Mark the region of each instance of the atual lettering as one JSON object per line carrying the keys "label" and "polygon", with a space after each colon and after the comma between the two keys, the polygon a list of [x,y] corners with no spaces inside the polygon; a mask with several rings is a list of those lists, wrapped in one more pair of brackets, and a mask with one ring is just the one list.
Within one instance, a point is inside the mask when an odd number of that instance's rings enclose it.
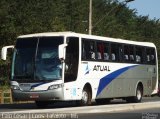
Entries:
{"label": "atual lettering", "polygon": [[110,66],[107,66],[95,65],[93,69],[93,71],[111,71],[110,68]]}

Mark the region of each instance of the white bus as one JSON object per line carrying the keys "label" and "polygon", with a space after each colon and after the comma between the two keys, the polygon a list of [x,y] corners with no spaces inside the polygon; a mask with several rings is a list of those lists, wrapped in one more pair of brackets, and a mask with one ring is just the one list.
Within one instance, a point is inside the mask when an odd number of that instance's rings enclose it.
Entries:
{"label": "white bus", "polygon": [[23,101],[34,100],[38,107],[44,107],[52,101],[77,101],[84,105],[90,105],[92,100],[98,103],[105,103],[115,98],[121,98],[129,102],[141,102],[142,96],[156,94],[158,89],[158,64],[156,47],[153,43],[132,41],[91,35],[82,34],[71,32],[54,32],[52,33],[41,33],[18,36],[15,46],[7,46],[2,48],[2,59],[6,60],[7,52],[7,48],[14,48],[11,72],[11,86],[13,98],[15,100],[19,100]]}

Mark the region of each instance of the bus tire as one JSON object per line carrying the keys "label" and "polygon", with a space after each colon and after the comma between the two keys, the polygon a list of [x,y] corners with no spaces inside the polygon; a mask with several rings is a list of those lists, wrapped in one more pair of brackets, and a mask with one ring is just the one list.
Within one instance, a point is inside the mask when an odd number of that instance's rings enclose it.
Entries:
{"label": "bus tire", "polygon": [[48,102],[46,101],[35,101],[36,106],[39,108],[46,108],[48,106]]}
{"label": "bus tire", "polygon": [[136,96],[135,96],[133,101],[136,103],[137,103],[141,102],[143,94],[143,90],[141,86],[138,85],[137,89],[136,90]]}
{"label": "bus tire", "polygon": [[80,102],[80,105],[83,106],[91,105],[91,93],[89,89],[88,88],[84,88],[82,92],[82,98]]}

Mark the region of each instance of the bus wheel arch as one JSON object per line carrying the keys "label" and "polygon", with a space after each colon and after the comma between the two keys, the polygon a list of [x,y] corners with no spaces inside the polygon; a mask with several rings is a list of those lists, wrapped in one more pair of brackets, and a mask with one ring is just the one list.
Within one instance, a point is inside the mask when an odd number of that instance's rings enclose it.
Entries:
{"label": "bus wheel arch", "polygon": [[143,94],[143,86],[142,82],[138,82],[136,86],[135,92],[135,96],[131,97],[127,97],[126,100],[126,101],[130,103],[131,102],[137,103],[141,102]]}
{"label": "bus wheel arch", "polygon": [[82,98],[80,102],[80,105],[87,106],[87,105],[91,105],[92,93],[92,88],[90,84],[88,83],[87,82],[84,86],[83,90],[82,91]]}

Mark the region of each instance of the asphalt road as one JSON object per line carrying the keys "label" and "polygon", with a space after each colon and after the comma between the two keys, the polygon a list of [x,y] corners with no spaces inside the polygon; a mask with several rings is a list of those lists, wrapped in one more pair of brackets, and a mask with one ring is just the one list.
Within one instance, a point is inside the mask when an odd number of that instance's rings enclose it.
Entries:
{"label": "asphalt road", "polygon": [[83,114],[73,113],[41,113],[33,113],[29,115],[27,113],[15,114],[17,113],[12,114],[8,113],[0,113],[0,118],[5,119],[160,119],[160,106],[159,108],[155,108],[139,110],[132,110],[122,111],[114,113],[87,113]]}
{"label": "asphalt road", "polygon": [[[21,104],[0,104],[0,112],[8,112],[17,111],[28,110],[32,110],[30,109],[38,110],[35,104],[33,103],[29,103],[25,104],[23,103]],[[62,109],[67,108],[69,109],[73,107],[80,107],[75,104],[76,103],[70,102],[66,102],[68,103],[63,102],[61,103],[57,103],[53,105],[50,105],[46,108],[49,109]],[[160,101],[160,97],[154,96],[156,97],[143,97],[142,103],[145,102],[153,102]],[[122,100],[116,100],[118,99],[114,100],[110,103],[106,105],[111,105],[124,104],[126,105],[127,104],[126,102]],[[93,103],[92,106],[89,107],[99,106],[97,104]]]}
{"label": "asphalt road", "polygon": [[116,113],[103,113],[87,114],[77,114],[77,117],[80,119],[160,119],[160,107],[158,108],[145,109],[141,110],[133,110],[131,111],[129,110]]}

